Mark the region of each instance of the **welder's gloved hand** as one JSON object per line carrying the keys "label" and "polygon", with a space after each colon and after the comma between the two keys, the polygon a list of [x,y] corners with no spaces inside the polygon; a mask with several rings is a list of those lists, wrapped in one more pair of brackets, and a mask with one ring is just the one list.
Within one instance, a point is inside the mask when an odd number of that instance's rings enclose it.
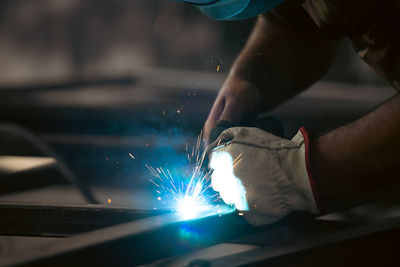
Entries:
{"label": "welder's gloved hand", "polygon": [[238,210],[244,210],[244,216],[252,225],[264,225],[276,222],[294,211],[304,211],[316,214],[319,213],[313,191],[313,184],[308,169],[308,134],[303,127],[291,140],[278,137],[257,128],[235,127],[224,131],[214,143],[210,144],[209,149],[213,149],[211,155],[210,166],[214,171],[212,178],[213,189],[219,192],[222,199],[228,204],[234,204]]}

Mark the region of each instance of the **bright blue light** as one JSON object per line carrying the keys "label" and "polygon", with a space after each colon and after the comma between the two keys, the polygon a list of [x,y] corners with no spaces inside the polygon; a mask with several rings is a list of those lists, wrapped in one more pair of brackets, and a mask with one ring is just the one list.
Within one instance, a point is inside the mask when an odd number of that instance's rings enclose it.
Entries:
{"label": "bright blue light", "polygon": [[235,210],[233,206],[221,205],[217,202],[219,195],[211,189],[211,178],[212,170],[203,168],[203,164],[204,160],[207,155],[204,151],[202,153],[201,146],[202,135],[201,132],[194,147],[190,150],[186,144],[186,150],[185,161],[187,161],[184,165],[168,163],[169,168],[160,167],[156,168],[149,165],[145,165],[149,171],[151,176],[149,180],[155,187],[155,191],[157,194],[157,201],[160,205],[155,209],[168,209],[176,212],[177,217],[183,220],[190,219],[197,219],[206,217],[231,213]]}
{"label": "bright blue light", "polygon": [[216,151],[212,153],[210,163],[210,167],[214,170],[212,174],[211,181],[212,188],[219,193],[224,202],[230,205],[235,205],[236,209],[245,211],[249,210],[249,208],[246,199],[246,191],[239,178],[235,176],[234,171],[234,162],[231,155],[227,152],[223,151],[222,152]]}
{"label": "bright blue light", "polygon": [[189,219],[196,218],[200,212],[201,212],[208,210],[212,206],[204,204],[199,198],[195,198],[194,196],[187,195],[177,201],[177,210],[182,218],[187,219]]}

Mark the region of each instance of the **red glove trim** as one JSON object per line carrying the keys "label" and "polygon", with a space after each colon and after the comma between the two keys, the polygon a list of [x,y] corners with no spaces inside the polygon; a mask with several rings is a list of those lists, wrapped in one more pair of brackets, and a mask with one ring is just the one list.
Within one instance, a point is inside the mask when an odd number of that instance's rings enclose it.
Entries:
{"label": "red glove trim", "polygon": [[322,211],[321,207],[321,203],[317,195],[315,180],[313,178],[311,170],[310,157],[309,149],[310,145],[310,139],[308,133],[304,127],[302,127],[301,126],[300,131],[303,136],[305,144],[305,155],[306,167],[310,183],[315,202],[320,212]]}

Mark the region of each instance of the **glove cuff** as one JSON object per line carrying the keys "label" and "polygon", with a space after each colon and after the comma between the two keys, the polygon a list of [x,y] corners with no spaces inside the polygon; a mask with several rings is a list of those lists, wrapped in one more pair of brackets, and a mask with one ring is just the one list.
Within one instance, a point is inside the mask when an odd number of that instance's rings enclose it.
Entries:
{"label": "glove cuff", "polygon": [[293,211],[305,211],[317,214],[320,212],[315,195],[315,191],[313,187],[314,182],[311,178],[311,174],[309,166],[309,138],[307,133],[303,127],[288,143],[279,149],[279,153],[281,168],[284,174],[284,178],[280,180],[280,190],[282,198],[283,198],[287,208]]}
{"label": "glove cuff", "polygon": [[304,140],[305,150],[305,160],[306,168],[309,180],[316,205],[319,211],[321,212],[322,208],[321,207],[321,203],[319,199],[317,194],[315,181],[312,172],[310,160],[310,138],[308,133],[305,127],[301,127],[299,131],[302,135]]}

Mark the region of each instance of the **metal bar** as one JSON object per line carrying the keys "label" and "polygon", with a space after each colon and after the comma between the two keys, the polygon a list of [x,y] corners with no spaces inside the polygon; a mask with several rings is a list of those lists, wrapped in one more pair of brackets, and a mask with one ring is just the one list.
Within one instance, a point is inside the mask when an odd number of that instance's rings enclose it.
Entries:
{"label": "metal bar", "polygon": [[[65,266],[78,263],[82,264],[106,266],[111,265],[132,265],[145,264],[169,257],[183,254],[198,249],[224,242],[228,242],[251,243],[247,238],[236,239],[247,236],[253,232],[267,240],[266,247],[239,254],[221,259],[211,263],[219,265],[245,265],[249,263],[260,263],[284,258],[341,243],[357,245],[361,242],[352,242],[358,238],[372,240],[376,236],[380,237],[390,235],[391,240],[390,244],[400,236],[400,217],[381,221],[372,224],[357,226],[345,224],[327,228],[320,227],[321,221],[303,221],[297,231],[285,231],[291,228],[295,229],[299,224],[292,221],[285,225],[279,224],[265,228],[252,228],[239,216],[232,214],[220,217],[203,214],[196,220],[188,221],[174,213],[155,216],[82,234],[59,240],[55,240],[43,245],[28,248],[22,253],[14,253],[0,259],[0,265],[10,265]],[[303,229],[308,224],[308,230]]]}
{"label": "metal bar", "polygon": [[47,205],[15,204],[0,204],[0,235],[27,236],[56,237],[63,237],[123,223],[148,217],[167,213],[170,211],[148,210],[138,210],[126,208],[110,207],[102,205],[75,205],[65,206],[55,205],[51,206]]}
{"label": "metal bar", "polygon": [[187,221],[176,213],[172,213],[143,219],[128,223],[73,236],[68,238],[53,241],[46,244],[25,249],[23,253],[10,254],[0,259],[0,266],[18,265],[59,266],[65,266],[78,263],[82,265],[86,264],[93,266],[128,265],[133,266],[184,253],[215,244],[254,232],[254,228],[245,223],[242,217],[235,214],[223,216],[208,216],[216,213],[203,213],[197,220]]}

